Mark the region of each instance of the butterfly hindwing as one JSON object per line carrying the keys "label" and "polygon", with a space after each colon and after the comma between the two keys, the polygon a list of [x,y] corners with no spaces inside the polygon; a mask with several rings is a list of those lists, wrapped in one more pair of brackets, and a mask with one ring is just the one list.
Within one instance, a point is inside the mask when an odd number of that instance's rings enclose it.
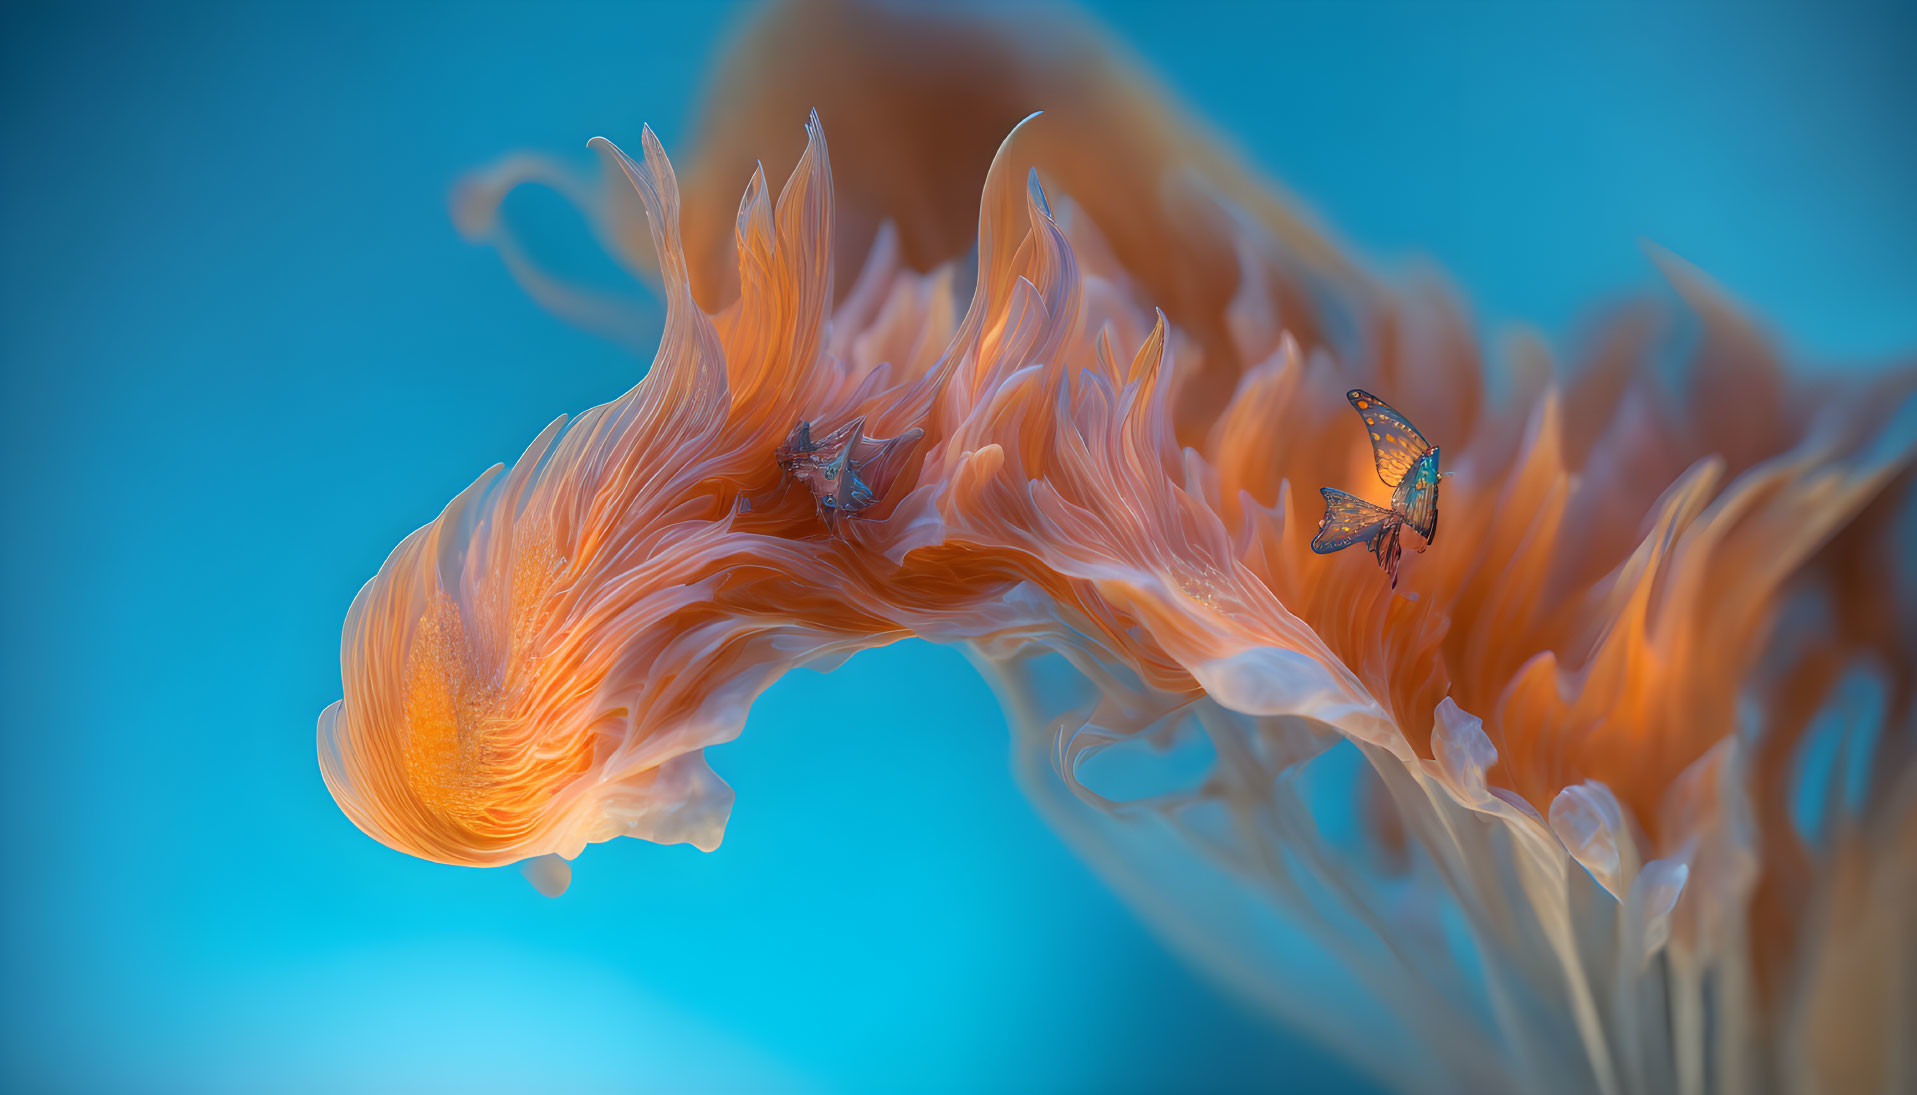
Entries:
{"label": "butterfly hindwing", "polygon": [[1326,503],[1326,510],[1310,546],[1314,552],[1321,554],[1336,552],[1357,543],[1373,544],[1381,534],[1394,531],[1400,517],[1390,510],[1376,506],[1334,488],[1320,488]]}
{"label": "butterfly hindwing", "polygon": [[1433,450],[1425,438],[1399,413],[1370,393],[1360,389],[1347,391],[1347,398],[1360,415],[1371,440],[1377,472],[1386,486],[1396,488],[1416,462]]}

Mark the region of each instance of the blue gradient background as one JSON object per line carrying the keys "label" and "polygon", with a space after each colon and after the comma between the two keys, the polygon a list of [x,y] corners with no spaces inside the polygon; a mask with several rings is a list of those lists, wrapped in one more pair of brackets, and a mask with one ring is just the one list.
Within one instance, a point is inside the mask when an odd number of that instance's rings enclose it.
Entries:
{"label": "blue gradient background", "polygon": [[[763,700],[744,739],[710,754],[739,801],[719,854],[622,841],[590,850],[563,900],[542,900],[515,874],[429,866],[359,835],[330,802],[315,769],[314,717],[340,693],[336,645],[345,607],[388,550],[492,462],[513,457],[552,416],[608,400],[639,376],[640,362],[539,312],[488,252],[462,244],[447,221],[444,196],[460,171],[522,146],[578,155],[592,134],[630,142],[646,120],[678,151],[707,57],[736,13],[720,6],[272,5],[6,6],[0,26],[0,438],[6,458],[1,804],[11,855],[0,911],[0,1088],[73,1091],[450,1090],[1215,1090],[1255,1083],[1300,1092],[1347,1090],[1354,1074],[1211,990],[1161,948],[1040,823],[1010,783],[1002,716],[957,653],[914,643],[863,656],[829,677],[799,672]],[[1104,14],[1177,88],[1372,256],[1425,253],[1452,271],[1484,320],[1533,319],[1563,345],[1586,304],[1655,283],[1635,240],[1653,237],[1715,274],[1810,358],[1867,359],[1917,345],[1916,27],[1909,6],[1109,5]]]}

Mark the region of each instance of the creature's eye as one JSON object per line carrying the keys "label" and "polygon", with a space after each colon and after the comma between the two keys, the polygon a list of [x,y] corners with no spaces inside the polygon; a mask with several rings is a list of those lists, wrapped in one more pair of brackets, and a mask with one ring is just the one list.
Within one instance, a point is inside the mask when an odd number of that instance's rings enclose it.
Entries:
{"label": "creature's eye", "polygon": [[835,508],[836,504],[835,500],[830,497],[821,498],[822,505],[827,508]]}

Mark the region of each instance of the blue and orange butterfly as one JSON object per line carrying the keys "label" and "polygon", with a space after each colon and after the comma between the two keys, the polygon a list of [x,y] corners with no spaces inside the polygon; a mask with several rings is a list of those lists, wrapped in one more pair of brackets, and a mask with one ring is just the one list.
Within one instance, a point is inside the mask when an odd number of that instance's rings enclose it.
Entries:
{"label": "blue and orange butterfly", "polygon": [[1386,486],[1394,488],[1390,508],[1380,507],[1333,488],[1320,488],[1327,507],[1310,546],[1315,553],[1330,554],[1360,542],[1370,548],[1395,587],[1401,552],[1400,531],[1408,525],[1429,545],[1436,533],[1438,483],[1450,473],[1439,473],[1439,449],[1431,445],[1405,417],[1368,392],[1353,388],[1346,396],[1361,417],[1370,436],[1377,473]]}

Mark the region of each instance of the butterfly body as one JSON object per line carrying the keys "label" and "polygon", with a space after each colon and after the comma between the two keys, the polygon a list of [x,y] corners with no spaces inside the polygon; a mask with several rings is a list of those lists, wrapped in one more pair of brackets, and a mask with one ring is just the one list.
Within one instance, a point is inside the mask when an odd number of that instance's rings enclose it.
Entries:
{"label": "butterfly body", "polygon": [[1439,471],[1439,448],[1430,445],[1407,419],[1369,393],[1355,388],[1346,395],[1361,417],[1372,442],[1374,461],[1381,480],[1394,490],[1389,508],[1378,506],[1333,488],[1320,489],[1327,506],[1311,544],[1314,553],[1328,554],[1361,542],[1370,548],[1395,588],[1402,549],[1400,534],[1409,526],[1428,547],[1436,534],[1438,485],[1445,474]]}

